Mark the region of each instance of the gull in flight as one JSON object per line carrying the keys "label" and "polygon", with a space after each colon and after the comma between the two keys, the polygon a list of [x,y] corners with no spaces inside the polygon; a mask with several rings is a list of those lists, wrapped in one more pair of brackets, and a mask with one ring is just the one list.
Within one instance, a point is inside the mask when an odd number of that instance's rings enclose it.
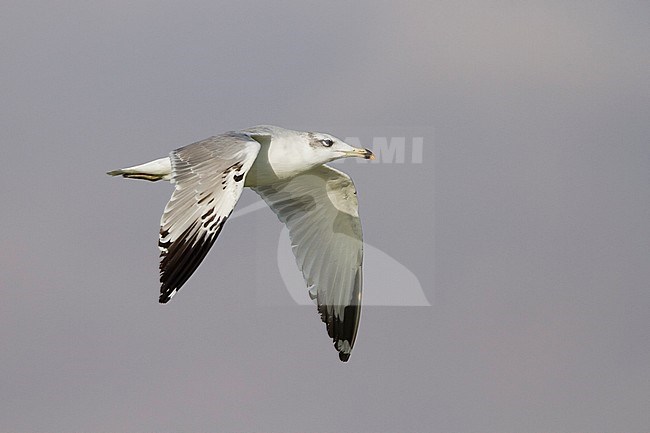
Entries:
{"label": "gull in flight", "polygon": [[167,303],[186,282],[201,263],[218,236],[245,187],[250,187],[262,198],[288,228],[294,255],[313,299],[341,360],[347,362],[355,342],[361,311],[363,243],[355,186],[349,176],[324,164],[340,158],[351,157],[374,159],[373,153],[367,149],[355,148],[328,134],[313,132],[301,132],[273,126],[258,126],[211,137],[172,151],[169,156],[136,166],[110,171],[108,175],[153,181],[168,180],[176,187],[162,215],[159,238],[161,287],[159,303]]}

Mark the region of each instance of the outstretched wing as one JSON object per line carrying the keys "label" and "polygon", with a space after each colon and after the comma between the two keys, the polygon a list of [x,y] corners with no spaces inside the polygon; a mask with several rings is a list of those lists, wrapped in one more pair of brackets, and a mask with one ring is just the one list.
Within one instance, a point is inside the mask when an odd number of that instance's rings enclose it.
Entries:
{"label": "outstretched wing", "polygon": [[266,202],[288,228],[296,261],[308,286],[310,295],[316,302],[322,319],[342,361],[348,360],[356,338],[361,309],[363,242],[355,188],[349,176],[328,166],[319,166],[288,181],[267,186],[253,188]]}
{"label": "outstretched wing", "polygon": [[170,153],[172,168],[172,181],[175,185],[175,189],[161,219],[159,246],[161,252],[160,273],[161,289],[159,303],[167,303],[183,285],[197,268],[215,241],[241,194],[247,173],[258,155],[261,145],[247,134],[231,132],[203,140],[175,150]]}

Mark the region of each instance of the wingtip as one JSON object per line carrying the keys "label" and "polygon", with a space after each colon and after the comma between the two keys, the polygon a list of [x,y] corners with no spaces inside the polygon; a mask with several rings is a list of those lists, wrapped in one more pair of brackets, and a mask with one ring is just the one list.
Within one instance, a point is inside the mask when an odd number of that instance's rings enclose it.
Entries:
{"label": "wingtip", "polygon": [[165,304],[167,303],[175,296],[179,289],[169,289],[169,287],[162,287],[159,296],[159,303],[161,304]]}

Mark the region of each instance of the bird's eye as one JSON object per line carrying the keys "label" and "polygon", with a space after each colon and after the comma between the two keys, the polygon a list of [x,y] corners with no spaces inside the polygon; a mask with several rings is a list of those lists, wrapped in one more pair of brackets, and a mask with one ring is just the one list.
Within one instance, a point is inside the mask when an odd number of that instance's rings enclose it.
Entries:
{"label": "bird's eye", "polygon": [[324,147],[331,147],[333,144],[334,143],[333,140],[329,139],[325,139],[321,141]]}

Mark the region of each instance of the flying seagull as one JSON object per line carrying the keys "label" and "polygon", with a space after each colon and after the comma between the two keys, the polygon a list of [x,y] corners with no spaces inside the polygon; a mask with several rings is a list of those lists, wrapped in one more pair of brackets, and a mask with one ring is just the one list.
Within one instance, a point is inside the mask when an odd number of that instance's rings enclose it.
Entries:
{"label": "flying seagull", "polygon": [[355,186],[349,176],[325,164],[337,159],[348,157],[375,158],[371,150],[355,148],[328,134],[315,132],[303,132],[265,125],[217,135],[172,151],[168,156],[144,164],[108,172],[112,176],[154,181],[166,180],[174,184],[175,189],[162,215],[159,238],[161,287],[159,303],[167,303],[187,281],[203,260],[218,236],[245,187],[249,187],[259,194],[289,230],[294,255],[313,299],[341,360],[348,361],[356,337],[361,311],[363,243]]}

